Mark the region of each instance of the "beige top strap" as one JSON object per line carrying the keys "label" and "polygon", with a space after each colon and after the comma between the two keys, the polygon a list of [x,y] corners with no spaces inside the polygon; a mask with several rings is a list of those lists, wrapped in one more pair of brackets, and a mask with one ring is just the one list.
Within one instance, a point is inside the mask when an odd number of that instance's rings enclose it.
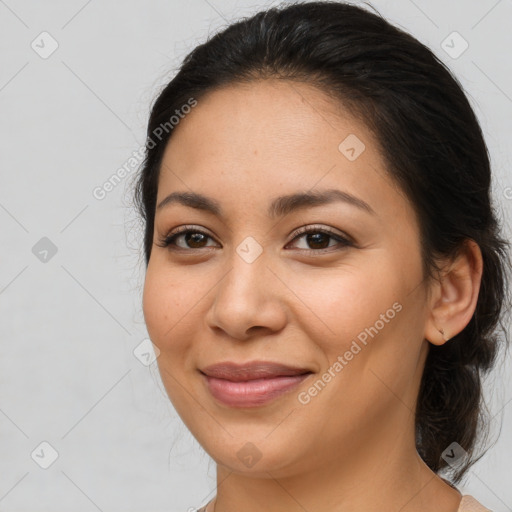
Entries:
{"label": "beige top strap", "polygon": [[493,512],[489,509],[484,507],[483,505],[470,495],[463,495],[460,505],[457,512]]}
{"label": "beige top strap", "polygon": [[[493,512],[489,509],[484,507],[483,505],[470,495],[464,495],[458,508],[457,512]],[[205,506],[197,510],[197,512],[205,512],[206,508],[206,504]]]}

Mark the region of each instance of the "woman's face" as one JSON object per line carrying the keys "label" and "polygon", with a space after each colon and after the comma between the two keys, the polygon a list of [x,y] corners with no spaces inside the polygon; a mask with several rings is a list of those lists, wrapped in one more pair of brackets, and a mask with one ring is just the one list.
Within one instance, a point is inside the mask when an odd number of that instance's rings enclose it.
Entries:
{"label": "woman's face", "polygon": [[[374,137],[360,119],[349,116],[319,91],[303,84],[271,80],[230,86],[208,94],[175,128],[164,155],[158,186],[157,206],[172,193],[199,194],[218,206],[217,213],[176,199],[156,210],[154,240],[144,286],[143,309],[149,335],[159,350],[158,365],[168,396],[187,427],[217,463],[239,473],[283,475],[327,468],[343,459],[370,449],[378,460],[392,450],[414,449],[414,409],[428,343],[424,338],[428,315],[421,263],[418,226],[411,205],[388,178]],[[212,364],[229,361],[242,364],[257,360],[281,363],[313,372],[285,392],[261,402],[235,395],[229,404],[213,395],[201,370]],[[323,194],[332,189],[330,201],[276,200],[294,194]],[[190,234],[175,237],[171,245],[163,248],[161,242],[175,229],[190,229]],[[311,234],[296,234],[302,227],[311,228]]]}

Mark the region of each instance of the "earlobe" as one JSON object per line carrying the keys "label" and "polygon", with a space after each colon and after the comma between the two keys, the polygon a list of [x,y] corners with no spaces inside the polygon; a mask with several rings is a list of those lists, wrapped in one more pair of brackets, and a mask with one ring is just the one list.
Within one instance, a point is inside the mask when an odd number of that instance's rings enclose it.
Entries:
{"label": "earlobe", "polygon": [[436,290],[431,296],[427,321],[425,328],[424,338],[436,345],[442,345],[451,339],[465,328],[470,321],[475,311],[479,292],[483,268],[483,262],[480,248],[474,240],[467,239],[456,257],[445,264],[441,272],[441,277],[435,283]]}
{"label": "earlobe", "polygon": [[424,338],[434,345],[442,345],[452,339],[454,335],[450,335],[445,329],[447,328],[437,328],[430,318],[425,329],[425,333]]}
{"label": "earlobe", "polygon": [[439,329],[439,331],[443,337],[444,341],[446,342],[450,340],[450,339],[445,333],[443,329]]}

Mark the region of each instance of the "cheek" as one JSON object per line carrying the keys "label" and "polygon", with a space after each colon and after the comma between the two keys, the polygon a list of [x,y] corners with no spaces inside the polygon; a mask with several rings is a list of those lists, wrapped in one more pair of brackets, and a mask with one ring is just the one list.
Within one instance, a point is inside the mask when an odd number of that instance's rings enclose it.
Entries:
{"label": "cheek", "polygon": [[143,292],[142,305],[144,318],[148,332],[154,344],[160,345],[160,335],[159,333],[167,319],[166,312],[167,306],[165,302],[164,289],[157,278],[157,275],[150,263],[146,272]]}
{"label": "cheek", "polygon": [[[342,357],[342,361],[335,370],[338,384],[345,386],[350,382],[374,398],[386,389],[370,369],[387,381],[410,379],[415,369],[422,338],[422,308],[420,288],[411,293],[421,280],[421,265],[411,257],[408,262],[402,262],[393,251],[378,249],[365,254],[364,258],[345,261],[338,269],[328,268],[311,270],[307,273],[296,274],[293,290],[300,299],[296,317],[301,323],[301,328],[322,352],[323,367],[328,368]],[[397,382],[389,386],[401,385]]]}
{"label": "cheek", "polygon": [[193,287],[179,282],[179,277],[155,264],[150,264],[147,269],[144,286],[142,303],[144,318],[148,332],[153,342],[163,352],[173,348],[180,349],[180,334],[190,314],[191,306],[194,302]]}
{"label": "cheek", "polygon": [[[320,336],[343,349],[343,343],[349,342],[366,328],[371,326],[399,300],[401,283],[391,267],[383,262],[382,255],[373,256],[375,263],[361,262],[352,265],[346,264],[337,269],[331,268],[315,269],[295,275],[293,291],[299,299],[297,302],[304,311],[298,318],[304,318],[303,328],[310,333],[312,338],[318,340]],[[391,315],[396,311],[392,310]]]}

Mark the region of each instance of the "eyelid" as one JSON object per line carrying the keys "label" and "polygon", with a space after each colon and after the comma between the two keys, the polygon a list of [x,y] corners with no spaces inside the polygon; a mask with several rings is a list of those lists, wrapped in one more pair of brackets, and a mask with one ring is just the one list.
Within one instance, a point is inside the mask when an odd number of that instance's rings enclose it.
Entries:
{"label": "eyelid", "polygon": [[290,242],[294,241],[294,239],[298,236],[303,234],[307,234],[311,232],[322,232],[327,234],[335,238],[340,238],[345,240],[348,242],[355,244],[355,241],[349,235],[328,226],[324,226],[320,224],[309,224],[298,228],[292,233]]}
{"label": "eyelid", "polygon": [[183,234],[187,232],[188,231],[192,231],[201,233],[212,238],[214,238],[213,236],[201,227],[194,225],[183,225],[176,228],[175,228],[169,232],[166,236],[166,238],[179,234]]}

